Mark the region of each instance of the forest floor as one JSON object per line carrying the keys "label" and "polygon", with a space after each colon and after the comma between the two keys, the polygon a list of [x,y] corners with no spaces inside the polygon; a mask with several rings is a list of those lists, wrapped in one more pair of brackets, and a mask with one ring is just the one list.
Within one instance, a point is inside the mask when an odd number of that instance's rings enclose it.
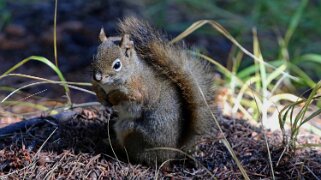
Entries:
{"label": "forest floor", "polygon": [[[44,117],[32,119],[30,124],[23,125],[13,130],[5,132],[0,130],[0,178],[19,179],[23,177],[30,179],[58,178],[85,179],[101,179],[109,177],[120,178],[137,178],[141,179],[164,178],[197,178],[201,179],[215,177],[219,179],[242,179],[242,175],[235,162],[219,136],[215,135],[203,138],[195,147],[192,153],[192,157],[187,157],[182,160],[173,161],[170,168],[164,169],[128,163],[126,159],[117,159],[107,149],[108,136],[107,129],[108,124],[107,115],[96,108],[74,110],[72,114],[65,117]],[[293,153],[283,152],[282,137],[280,132],[265,131],[260,128],[249,125],[246,121],[221,118],[220,124],[227,139],[231,144],[234,151],[251,179],[272,179],[272,174],[265,137],[266,136],[272,160],[274,176],[280,179],[321,179],[321,151],[310,148],[302,148]],[[303,133],[299,138],[299,144],[321,144],[321,138],[309,133]]]}

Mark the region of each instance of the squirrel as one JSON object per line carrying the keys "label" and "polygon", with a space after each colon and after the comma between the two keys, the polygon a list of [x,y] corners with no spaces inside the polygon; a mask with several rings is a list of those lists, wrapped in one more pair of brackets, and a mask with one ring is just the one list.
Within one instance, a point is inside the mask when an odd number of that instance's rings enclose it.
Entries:
{"label": "squirrel", "polygon": [[177,151],[172,151],[163,147],[180,149],[184,150],[192,147],[200,136],[210,133],[214,128],[210,110],[206,104],[213,100],[214,91],[212,87],[213,72],[209,66],[187,52],[183,45],[171,45],[166,37],[145,22],[133,17],[128,17],[119,22],[120,36],[107,37],[102,27],[99,36],[101,43],[98,48],[96,57],[93,63],[93,88],[97,95],[99,101],[118,115],[113,126],[118,145],[125,148],[130,160],[134,162],[150,164],[160,163],[177,157]]}

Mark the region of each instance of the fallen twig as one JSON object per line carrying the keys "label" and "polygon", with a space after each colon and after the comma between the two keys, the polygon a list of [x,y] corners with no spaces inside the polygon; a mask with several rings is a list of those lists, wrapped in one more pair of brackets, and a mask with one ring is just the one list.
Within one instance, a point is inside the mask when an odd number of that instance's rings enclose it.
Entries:
{"label": "fallen twig", "polygon": [[57,123],[59,122],[63,122],[69,120],[75,115],[78,113],[74,111],[65,111],[56,115],[45,117],[38,117],[25,120],[15,123],[9,125],[2,128],[0,128],[0,137],[7,136],[16,132],[25,131],[29,128],[33,126],[40,126],[46,124],[44,123],[48,123],[48,121]]}

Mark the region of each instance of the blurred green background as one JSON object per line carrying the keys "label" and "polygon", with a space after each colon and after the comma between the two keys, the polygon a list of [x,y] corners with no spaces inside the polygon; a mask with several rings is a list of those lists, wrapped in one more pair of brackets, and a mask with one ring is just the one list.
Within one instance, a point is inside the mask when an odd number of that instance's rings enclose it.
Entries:
{"label": "blurred green background", "polygon": [[[245,0],[241,1],[235,0],[170,0],[152,0],[150,1],[145,1],[147,7],[144,11],[145,15],[153,20],[158,26],[163,27],[169,31],[181,32],[194,21],[202,19],[212,19],[217,21],[242,42],[246,43],[252,41],[252,37],[251,32],[254,27],[258,29],[259,36],[262,42],[263,48],[262,52],[268,56],[274,57],[272,53],[276,53],[278,48],[277,40],[278,36],[282,37],[285,33],[295,12],[300,6],[301,0],[261,0],[257,1]],[[311,52],[321,52],[320,40],[321,40],[321,0],[310,0],[305,8],[299,23],[289,47],[291,54],[295,54]],[[204,33],[214,34],[213,30],[208,29],[201,32]]]}
{"label": "blurred green background", "polygon": [[[82,0],[66,1],[58,0],[58,15],[57,19],[58,35],[58,53],[61,70],[67,74],[67,78],[71,80],[90,80],[89,66],[98,44],[97,37],[99,29],[103,26],[110,35],[115,34],[117,21],[125,16],[134,15],[150,21],[154,25],[165,31],[170,37],[174,37],[183,31],[195,21],[203,19],[215,20],[225,28],[245,47],[252,52],[253,36],[252,29],[256,28],[263,56],[265,61],[284,59],[290,62],[294,61],[306,74],[316,82],[321,79],[321,61],[318,56],[316,62],[302,60],[301,56],[308,54],[319,55],[321,51],[321,0],[263,0],[255,1],[245,0],[241,1],[233,0],[141,0],[134,1],[126,0],[104,0],[86,1]],[[54,0],[18,0],[14,1],[6,0],[0,0],[0,61],[4,62],[0,72],[2,72],[22,59],[31,55],[40,55],[53,60],[53,49],[52,32],[54,8]],[[204,26],[185,39],[187,44],[203,53],[212,57],[223,65],[230,69],[229,62],[235,54],[232,43],[209,26]],[[240,69],[253,65],[253,60],[245,56],[241,61]],[[282,47],[282,40],[291,28],[291,37],[286,47]],[[22,71],[29,73],[33,66],[31,65]],[[88,72],[79,76],[75,75],[75,71]],[[86,70],[78,70],[84,68]]]}

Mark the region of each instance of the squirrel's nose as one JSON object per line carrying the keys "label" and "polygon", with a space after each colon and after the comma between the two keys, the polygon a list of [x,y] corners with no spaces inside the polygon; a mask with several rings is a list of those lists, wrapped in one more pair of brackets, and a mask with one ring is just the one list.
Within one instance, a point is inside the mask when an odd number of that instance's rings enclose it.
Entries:
{"label": "squirrel's nose", "polygon": [[93,79],[98,82],[100,82],[103,78],[102,72],[99,70],[98,70],[94,72],[93,75]]}

